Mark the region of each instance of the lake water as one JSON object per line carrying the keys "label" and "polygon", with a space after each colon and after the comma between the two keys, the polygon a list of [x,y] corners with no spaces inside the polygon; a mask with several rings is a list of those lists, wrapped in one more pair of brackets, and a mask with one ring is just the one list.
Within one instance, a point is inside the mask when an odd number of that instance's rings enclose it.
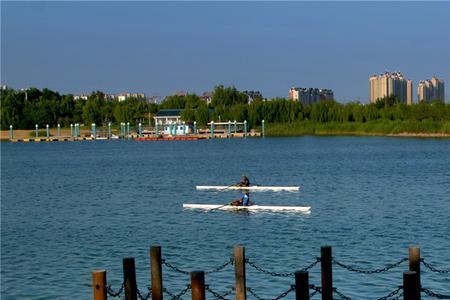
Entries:
{"label": "lake water", "polygon": [[[307,266],[320,254],[320,245],[332,245],[335,259],[362,269],[376,269],[407,256],[409,245],[419,245],[426,261],[441,269],[450,269],[450,139],[425,139],[366,137],[301,137],[291,138],[242,139],[164,142],[106,141],[67,143],[1,143],[1,299],[88,299],[92,298],[91,271],[106,268],[108,281],[117,290],[122,282],[122,257],[136,257],[138,287],[145,292],[149,279],[148,246],[161,244],[163,256],[170,263],[184,270],[209,270],[226,262],[237,244],[245,245],[247,258],[266,269],[278,272],[292,272]],[[253,212],[246,214],[220,211],[208,213],[183,210],[182,203],[226,203],[239,197],[238,192],[195,191],[195,185],[228,185],[238,181],[244,172],[252,182],[263,185],[301,185],[300,192],[251,193],[252,200],[260,204],[312,206],[311,214]],[[385,273],[370,275],[352,273],[333,265],[333,284],[344,294],[355,299],[374,299],[385,295],[402,284],[402,273],[409,267],[407,262]],[[273,297],[288,289],[294,279],[267,276],[247,265],[247,285],[261,297]],[[422,266],[422,285],[436,292],[450,294],[450,275],[430,272]],[[229,266],[222,271],[206,276],[206,282],[215,291],[223,293],[230,289],[234,280],[233,268]],[[176,273],[164,267],[164,286],[173,293],[182,290],[190,280],[188,276]],[[310,271],[310,283],[320,286],[320,264]],[[292,292],[286,299],[295,299]]]}

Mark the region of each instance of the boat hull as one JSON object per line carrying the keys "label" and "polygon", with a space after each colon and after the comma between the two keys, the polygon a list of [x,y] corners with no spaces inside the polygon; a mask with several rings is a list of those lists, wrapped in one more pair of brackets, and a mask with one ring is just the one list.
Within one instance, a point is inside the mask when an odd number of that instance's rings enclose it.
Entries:
{"label": "boat hull", "polygon": [[214,209],[221,210],[237,210],[260,211],[286,211],[310,213],[311,206],[262,206],[258,205],[246,206],[219,205],[215,204],[183,204],[183,208],[190,209],[195,209],[210,210]]}
{"label": "boat hull", "polygon": [[298,186],[284,186],[286,187],[278,186],[251,186],[247,187],[233,186],[196,186],[197,191],[198,190],[238,190],[259,191],[298,191],[300,187]]}

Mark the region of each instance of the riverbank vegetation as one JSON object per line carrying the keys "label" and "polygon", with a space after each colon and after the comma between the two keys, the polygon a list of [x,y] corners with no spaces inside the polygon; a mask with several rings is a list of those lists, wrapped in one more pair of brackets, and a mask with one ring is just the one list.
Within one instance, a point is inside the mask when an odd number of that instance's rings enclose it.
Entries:
{"label": "riverbank vegetation", "polygon": [[324,101],[311,105],[304,105],[298,102],[280,98],[265,100],[261,98],[251,99],[245,94],[232,87],[217,86],[214,90],[209,104],[202,98],[195,94],[167,96],[160,104],[148,103],[145,99],[129,98],[124,101],[110,100],[103,92],[97,91],[88,96],[87,100],[75,99],[73,95],[62,95],[48,89],[39,90],[33,88],[18,91],[10,89],[1,90],[1,129],[7,129],[11,123],[15,129],[34,129],[35,124],[48,124],[54,128],[59,123],[63,127],[67,127],[72,123],[107,125],[108,121],[113,123],[128,122],[133,126],[138,123],[148,124],[152,122],[152,116],[162,109],[182,109],[181,118],[189,123],[195,121],[200,127],[210,121],[247,120],[249,128],[258,128],[263,120],[268,124],[266,134],[274,136],[283,136],[313,134],[365,134],[432,133],[450,133],[450,105],[438,100],[428,103],[423,102],[412,105],[401,104],[396,97],[392,96],[384,98],[373,104],[362,104],[357,102],[341,103],[334,101]]}

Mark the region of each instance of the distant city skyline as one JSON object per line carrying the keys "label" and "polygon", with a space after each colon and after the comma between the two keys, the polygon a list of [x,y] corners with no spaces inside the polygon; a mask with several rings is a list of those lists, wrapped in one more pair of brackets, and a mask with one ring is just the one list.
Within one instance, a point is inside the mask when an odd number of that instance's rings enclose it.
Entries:
{"label": "distant city skyline", "polygon": [[[341,102],[354,101],[369,102],[367,78],[372,74],[398,70],[413,82],[414,102],[417,102],[417,87],[420,80],[435,76],[450,84],[450,40],[442,37],[450,36],[450,4],[443,2],[423,3],[411,2],[351,3],[309,2],[131,2],[1,2],[1,83],[18,89],[27,87],[48,88],[64,93],[81,94],[97,90],[115,94],[124,92],[143,93],[149,96],[166,96],[180,90],[201,94],[217,85],[233,85],[240,90],[259,90],[266,98],[281,97],[287,98],[287,91],[293,86],[326,88],[333,90],[336,100]],[[446,92],[446,102],[450,97]]]}

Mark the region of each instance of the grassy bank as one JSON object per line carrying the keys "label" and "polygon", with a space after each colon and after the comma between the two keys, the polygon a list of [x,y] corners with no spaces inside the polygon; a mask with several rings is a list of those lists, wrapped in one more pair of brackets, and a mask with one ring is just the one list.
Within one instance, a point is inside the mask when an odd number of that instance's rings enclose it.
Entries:
{"label": "grassy bank", "polygon": [[291,123],[277,123],[268,125],[266,131],[266,136],[290,136],[313,135],[386,135],[437,136],[441,135],[446,136],[450,136],[450,121],[446,121],[440,122],[428,120],[417,121],[413,120],[396,121],[382,120],[375,120],[367,122],[334,122],[320,123],[309,121],[303,121]]}

